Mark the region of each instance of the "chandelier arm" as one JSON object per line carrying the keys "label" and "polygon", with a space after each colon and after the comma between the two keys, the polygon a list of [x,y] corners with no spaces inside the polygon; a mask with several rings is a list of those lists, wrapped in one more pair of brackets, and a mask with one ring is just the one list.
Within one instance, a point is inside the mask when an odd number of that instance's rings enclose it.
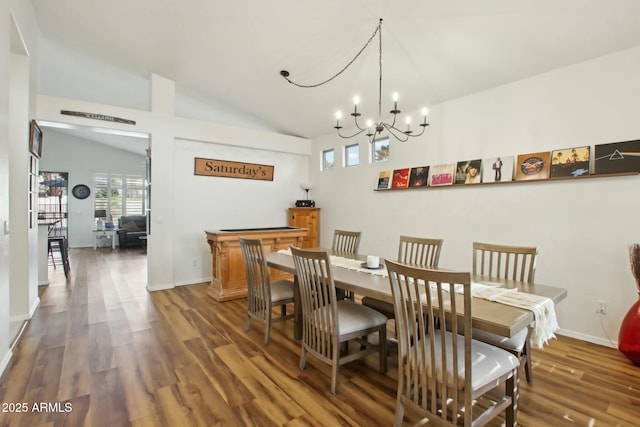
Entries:
{"label": "chandelier arm", "polygon": [[[389,125],[383,122],[383,126],[387,129],[388,133],[401,142],[405,142],[409,139],[409,135],[408,135],[396,128]],[[400,133],[402,136],[398,135],[396,132]]]}
{"label": "chandelier arm", "polygon": [[381,18],[379,24],[373,33],[365,44],[354,57],[342,69],[332,76],[325,80],[319,83],[306,85],[297,83],[293,81],[289,78],[290,73],[283,69],[280,73],[282,77],[290,83],[298,87],[303,88],[313,88],[321,86],[331,81],[340,75],[349,68],[362,53],[369,45],[377,33],[381,33],[381,26],[382,20]]}
{"label": "chandelier arm", "polygon": [[366,127],[365,129],[361,129],[357,132],[351,135],[343,135],[340,133],[340,129],[337,129],[337,133],[341,138],[346,139],[352,138],[359,135],[360,134],[366,130]]}

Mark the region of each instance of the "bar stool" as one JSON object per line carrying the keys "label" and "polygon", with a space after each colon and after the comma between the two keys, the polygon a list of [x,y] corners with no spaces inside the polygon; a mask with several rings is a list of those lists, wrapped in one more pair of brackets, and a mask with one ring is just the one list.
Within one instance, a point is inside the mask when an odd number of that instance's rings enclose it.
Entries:
{"label": "bar stool", "polygon": [[68,256],[68,249],[67,238],[63,236],[48,236],[48,250],[52,257],[55,269],[55,261],[53,256],[53,252],[54,248],[57,249],[60,254],[60,259],[61,259],[66,279],[69,277],[70,269],[69,261]]}

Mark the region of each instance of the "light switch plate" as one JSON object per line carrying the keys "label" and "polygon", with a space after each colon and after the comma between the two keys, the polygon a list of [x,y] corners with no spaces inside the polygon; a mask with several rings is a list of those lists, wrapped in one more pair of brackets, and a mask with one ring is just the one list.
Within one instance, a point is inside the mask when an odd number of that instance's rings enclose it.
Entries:
{"label": "light switch plate", "polygon": [[10,231],[9,220],[5,220],[4,223],[4,234],[7,235],[8,235]]}

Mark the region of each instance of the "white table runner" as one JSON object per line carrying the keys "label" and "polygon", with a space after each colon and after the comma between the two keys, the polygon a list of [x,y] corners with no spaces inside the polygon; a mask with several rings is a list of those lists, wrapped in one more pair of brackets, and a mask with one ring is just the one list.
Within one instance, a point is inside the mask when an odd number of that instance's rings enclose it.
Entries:
{"label": "white table runner", "polygon": [[[516,289],[501,288],[500,283],[484,282],[471,282],[471,289],[472,297],[480,298],[532,311],[535,319],[531,338],[533,345],[542,348],[550,339],[555,338],[555,333],[559,328],[556,315],[554,302],[550,298],[524,292],[520,292]],[[362,261],[338,256],[330,255],[330,263],[334,266],[381,276],[388,277],[387,268],[373,269],[362,267]],[[457,284],[453,292],[462,293],[462,286]],[[292,255],[289,249],[277,251],[282,254]]]}

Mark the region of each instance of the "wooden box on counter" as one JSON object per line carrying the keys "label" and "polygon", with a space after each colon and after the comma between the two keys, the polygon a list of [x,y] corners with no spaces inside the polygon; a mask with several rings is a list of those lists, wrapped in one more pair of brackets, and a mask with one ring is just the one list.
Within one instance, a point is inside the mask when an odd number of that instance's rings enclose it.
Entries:
{"label": "wooden box on counter", "polygon": [[[207,242],[210,246],[212,257],[212,277],[207,294],[217,301],[224,301],[247,297],[247,285],[245,267],[242,252],[238,238],[240,236],[253,239],[261,239],[264,247],[265,252],[273,252],[283,249],[288,249],[290,245],[301,246],[307,234],[307,229],[292,227],[275,227],[271,228],[235,229],[224,230],[206,231]],[[270,279],[273,281],[291,276],[278,270],[270,270]]]}
{"label": "wooden box on counter", "polygon": [[293,207],[289,209],[289,216],[288,225],[290,226],[308,229],[308,235],[303,239],[302,248],[316,248],[320,247],[319,242],[320,209],[321,208],[303,208]]}

